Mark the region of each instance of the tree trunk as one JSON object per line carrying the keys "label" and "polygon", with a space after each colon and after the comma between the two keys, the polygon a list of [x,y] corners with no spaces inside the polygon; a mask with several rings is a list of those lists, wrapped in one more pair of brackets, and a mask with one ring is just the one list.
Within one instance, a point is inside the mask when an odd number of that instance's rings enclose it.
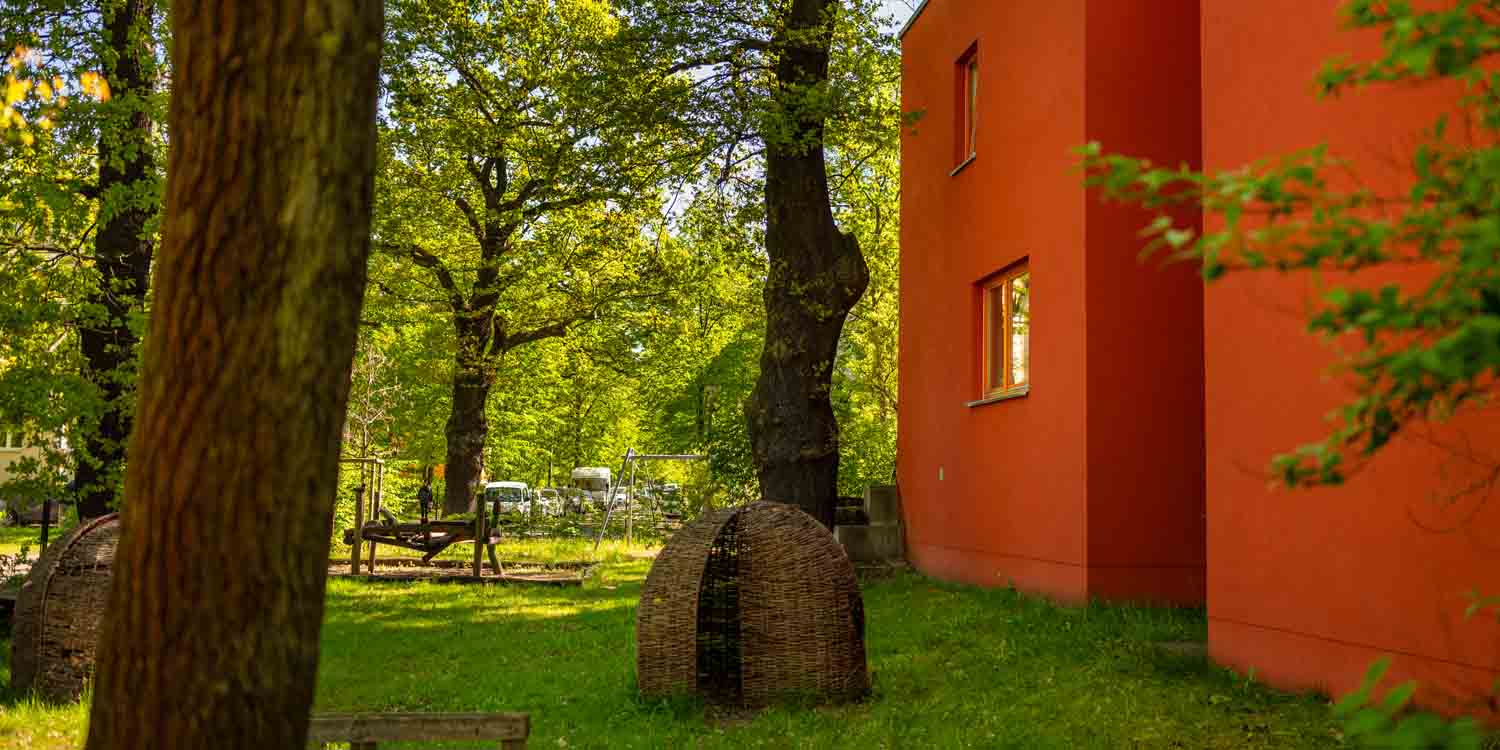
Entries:
{"label": "tree trunk", "polygon": [[128,107],[130,115],[121,122],[106,118],[100,128],[98,188],[104,220],[95,235],[94,264],[99,277],[86,302],[101,318],[87,322],[80,331],[84,378],[96,385],[104,405],[97,422],[84,428],[76,469],[79,517],[87,520],[110,513],[125,461],[125,451],[130,429],[137,336],[128,323],[132,311],[143,311],[153,248],[146,227],[152,216],[154,202],[139,194],[149,189],[153,164],[151,138],[153,124],[145,102],[155,86],[149,69],[152,56],[150,31],[154,9],[152,0],[126,0],[105,16],[108,51],[117,58],[107,79],[114,98],[111,108]]}
{"label": "tree trunk", "polygon": [[831,529],[837,497],[839,433],[830,398],[833,364],[844,321],[868,285],[868,270],[854,237],[839,232],[832,215],[824,154],[825,115],[813,90],[828,83],[829,52],[839,0],[791,0],[779,40],[782,49],[775,68],[774,103],[782,133],[766,133],[767,249],[770,265],[764,296],[768,321],[759,377],[745,408],[762,498],[797,505]]}
{"label": "tree trunk", "polygon": [[453,384],[452,407],[446,427],[447,455],[445,475],[444,513],[464,513],[473,509],[473,501],[483,473],[483,457],[489,429],[486,410],[487,403],[493,380],[487,369],[482,366],[465,366],[461,363],[456,370]]}
{"label": "tree trunk", "polygon": [[169,117],[171,137],[160,255],[126,478],[127,498],[90,714],[88,748],[219,748],[257,750],[304,747],[314,685],[339,448],[366,269],[376,136],[374,127],[383,7],[371,0],[178,0],[172,3],[174,86]]}

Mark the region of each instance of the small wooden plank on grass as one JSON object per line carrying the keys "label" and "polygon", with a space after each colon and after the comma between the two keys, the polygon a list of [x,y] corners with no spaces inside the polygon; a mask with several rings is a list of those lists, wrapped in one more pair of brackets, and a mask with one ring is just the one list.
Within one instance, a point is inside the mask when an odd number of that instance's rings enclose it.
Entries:
{"label": "small wooden plank on grass", "polygon": [[524,747],[530,730],[528,713],[333,713],[316,715],[311,719],[308,740],[323,745],[347,741],[353,747],[373,748],[380,742],[497,741],[504,750],[518,750]]}

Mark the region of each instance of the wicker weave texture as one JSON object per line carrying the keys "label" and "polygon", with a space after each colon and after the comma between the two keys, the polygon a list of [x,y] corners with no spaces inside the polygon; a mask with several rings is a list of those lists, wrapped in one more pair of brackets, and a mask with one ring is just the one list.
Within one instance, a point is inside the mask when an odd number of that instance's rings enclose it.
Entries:
{"label": "wicker weave texture", "polygon": [[759,707],[790,697],[838,701],[857,699],[868,693],[869,681],[863,638],[864,622],[862,600],[851,563],[831,534],[814,519],[793,506],[764,502],[710,514],[681,530],[660,553],[646,581],[637,616],[637,668],[640,693],[652,698],[697,692],[712,702]]}
{"label": "wicker weave texture", "polygon": [[12,646],[12,688],[19,692],[33,690],[44,700],[63,702],[77,700],[93,675],[101,619],[107,603],[112,569],[119,533],[118,516],[110,515],[84,523],[48,547],[23,584],[16,605]]}
{"label": "wicker weave texture", "polygon": [[858,699],[867,693],[870,686],[866,660],[862,598],[851,562],[826,528],[795,506],[771,503],[750,505],[740,516],[741,576],[739,589],[743,662],[743,704],[753,706],[769,705],[790,694],[812,695],[821,699],[839,701]]}
{"label": "wicker weave texture", "polygon": [[643,695],[664,697],[696,692],[697,682],[697,637],[699,588],[711,547],[721,527],[737,510],[729,509],[707,513],[679,530],[661,550],[651,568],[644,584],[637,612],[637,670],[639,690]]}

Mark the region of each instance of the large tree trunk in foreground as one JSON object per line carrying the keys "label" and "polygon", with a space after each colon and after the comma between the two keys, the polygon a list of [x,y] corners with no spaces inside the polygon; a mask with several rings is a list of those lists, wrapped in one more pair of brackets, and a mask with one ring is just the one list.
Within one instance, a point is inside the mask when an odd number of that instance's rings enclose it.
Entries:
{"label": "large tree trunk in foreground", "polygon": [[484,366],[470,367],[459,366],[454,377],[451,413],[446,425],[447,455],[445,469],[445,491],[443,509],[446,514],[463,513],[470,510],[483,472],[484,450],[488,436],[487,403],[493,380]]}
{"label": "large tree trunk in foreground", "polygon": [[101,318],[82,326],[80,333],[84,377],[97,387],[104,404],[97,423],[85,428],[75,477],[79,495],[78,511],[81,518],[96,518],[110,512],[125,462],[126,444],[130,431],[137,336],[128,323],[132,311],[143,311],[153,248],[145,227],[152,217],[151,201],[137,202],[152,180],[152,122],[144,102],[154,89],[150,65],[153,53],[150,33],[154,8],[151,0],[125,0],[106,15],[105,32],[109,49],[117,58],[107,79],[117,107],[126,106],[133,110],[124,122],[105,121],[99,142],[99,170],[97,190],[101,203],[111,204],[102,213],[104,219],[95,236],[94,263],[99,278],[87,301]]}
{"label": "large tree trunk in foreground", "polygon": [[768,322],[759,378],[745,408],[762,498],[797,505],[831,529],[836,505],[839,450],[839,433],[830,398],[833,363],[845,319],[868,285],[868,270],[854,237],[839,232],[832,216],[824,155],[824,114],[802,98],[809,89],[828,80],[829,48],[839,0],[792,0],[779,41],[785,46],[776,64],[775,100],[787,134],[767,137],[766,178],[768,277],[764,292]]}
{"label": "large tree trunk in foreground", "polygon": [[366,271],[375,145],[374,122],[383,7],[372,0],[177,0],[172,3],[174,83],[163,237],[126,481],[126,503],[90,718],[88,748],[303,748],[315,677],[339,445]]}

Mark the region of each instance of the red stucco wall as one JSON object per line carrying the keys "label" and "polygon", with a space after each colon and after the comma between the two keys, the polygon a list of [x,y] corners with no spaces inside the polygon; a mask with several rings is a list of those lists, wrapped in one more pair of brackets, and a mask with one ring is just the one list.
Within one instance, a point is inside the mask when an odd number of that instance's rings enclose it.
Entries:
{"label": "red stucco wall", "polygon": [[[1203,454],[1202,280],[1191,265],[1141,261],[1139,231],[1151,218],[1135,207],[1088,202],[1087,318],[1088,492],[1088,559],[1090,594],[1106,598],[1201,603],[1205,594],[1205,538]],[[1087,136],[1111,151],[1143,155],[1160,164],[1200,166],[1199,0],[1153,0],[1146,2],[1091,0],[1088,13]]]}
{"label": "red stucco wall", "polygon": [[[1186,13],[1160,13],[1162,0],[1019,0],[1005,3],[933,0],[904,38],[904,107],[925,116],[903,139],[901,412],[898,465],[911,561],[929,574],[986,585],[1015,585],[1073,601],[1095,594],[1134,599],[1200,601],[1203,591],[1201,287],[1188,271],[1150,272],[1135,262],[1136,234],[1146,218],[1132,210],[1098,205],[1083,190],[1072,150],[1092,138],[1134,148],[1168,162],[1197,162],[1197,20],[1189,0],[1167,2]],[[1032,282],[1031,392],[1026,397],[974,407],[981,353],[977,281],[1028,258]],[[977,40],[981,64],[978,158],[954,177],[955,62]]]}
{"label": "red stucco wall", "polygon": [[[1355,686],[1373,659],[1385,653],[1395,656],[1393,677],[1422,679],[1428,703],[1470,710],[1500,674],[1500,630],[1492,620],[1464,621],[1465,592],[1473,588],[1500,590],[1500,497],[1474,497],[1451,505],[1436,501],[1474,477],[1471,467],[1414,439],[1401,440],[1339,490],[1268,491],[1264,470],[1273,454],[1321,437],[1329,426],[1322,418],[1348,394],[1341,381],[1327,375],[1330,347],[1305,333],[1305,307],[1315,281],[1249,274],[1213,284],[1206,293],[1207,455],[1210,638],[1213,657],[1285,687],[1320,688],[1337,694]],[[1327,142],[1334,153],[1354,161],[1360,180],[1372,186],[1399,184],[1399,155],[1450,100],[1451,91],[1377,89],[1331,101],[1316,99],[1311,82],[1321,62],[1337,53],[1369,54],[1377,40],[1337,30],[1336,0],[1203,0],[1204,155],[1209,169],[1231,168],[1263,157]],[[1492,415],[1460,421],[1436,434],[1448,441],[1466,439],[1478,452],[1500,462],[1500,422]]]}
{"label": "red stucco wall", "polygon": [[[921,121],[903,138],[901,412],[898,440],[898,477],[906,516],[908,553],[915,565],[937,576],[986,585],[1016,584],[1074,599],[1084,595],[1085,442],[1084,373],[1085,338],[1083,294],[1085,223],[1083,194],[1067,162],[1068,151],[1084,141],[1084,1],[991,3],[933,0],[904,40],[903,109],[924,113]],[[1028,397],[977,408],[963,406],[975,397],[979,355],[975,281],[1028,256],[1032,277],[1032,391]],[[953,81],[955,61],[976,39],[980,42],[981,78],[977,160],[953,178]]]}

